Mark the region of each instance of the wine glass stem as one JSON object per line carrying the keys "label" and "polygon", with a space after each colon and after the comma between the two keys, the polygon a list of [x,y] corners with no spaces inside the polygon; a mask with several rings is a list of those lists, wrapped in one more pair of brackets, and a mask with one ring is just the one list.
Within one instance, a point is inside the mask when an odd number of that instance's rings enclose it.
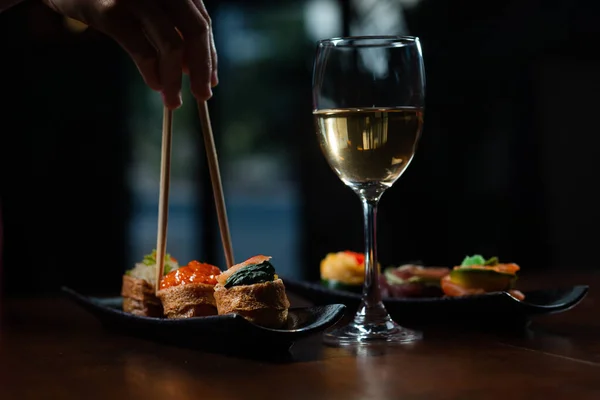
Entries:
{"label": "wine glass stem", "polygon": [[381,301],[377,263],[377,248],[376,233],[377,213],[378,199],[370,199],[362,197],[363,212],[364,218],[365,259],[365,283],[363,287],[363,304],[368,309],[378,305]]}

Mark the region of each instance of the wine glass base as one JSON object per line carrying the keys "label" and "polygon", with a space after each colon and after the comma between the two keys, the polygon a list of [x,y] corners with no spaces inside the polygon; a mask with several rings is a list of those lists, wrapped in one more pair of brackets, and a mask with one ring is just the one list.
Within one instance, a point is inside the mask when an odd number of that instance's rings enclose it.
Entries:
{"label": "wine glass base", "polygon": [[382,322],[366,323],[360,323],[355,320],[343,327],[337,328],[325,333],[323,339],[324,343],[328,345],[337,347],[360,346],[364,346],[386,344],[400,344],[413,342],[422,339],[422,333],[400,326],[389,317]]}

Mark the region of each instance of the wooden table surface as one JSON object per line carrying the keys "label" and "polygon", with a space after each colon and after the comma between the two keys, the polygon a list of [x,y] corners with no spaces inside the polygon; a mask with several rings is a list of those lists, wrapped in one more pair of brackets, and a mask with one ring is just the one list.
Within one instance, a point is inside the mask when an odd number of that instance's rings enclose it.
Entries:
{"label": "wooden table surface", "polygon": [[425,332],[425,339],[414,344],[381,348],[356,354],[347,350],[324,347],[318,336],[299,342],[292,347],[290,360],[268,361],[215,354],[164,345],[107,331],[92,316],[64,298],[5,300],[0,328],[0,399],[280,399],[401,399],[600,399],[600,311],[599,302],[600,274],[574,273],[568,276],[552,275],[521,280],[523,286],[538,287],[560,284],[589,284],[589,294],[578,306],[564,313],[536,318],[528,330],[520,334],[443,330]]}

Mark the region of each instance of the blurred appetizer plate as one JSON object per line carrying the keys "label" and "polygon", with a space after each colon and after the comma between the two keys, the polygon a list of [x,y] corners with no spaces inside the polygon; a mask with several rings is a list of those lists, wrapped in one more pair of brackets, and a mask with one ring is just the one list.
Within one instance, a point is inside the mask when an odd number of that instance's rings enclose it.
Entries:
{"label": "blurred appetizer plate", "polygon": [[[530,318],[536,315],[551,314],[566,311],[577,305],[587,294],[588,286],[581,285],[570,287],[522,292],[526,295],[523,301],[518,300],[506,292],[498,292],[458,297],[382,298],[389,313],[398,321],[406,324],[413,323],[420,325],[453,324],[485,325],[489,323],[496,324],[521,324],[529,322]],[[340,303],[354,308],[359,305],[361,294],[327,288],[319,283],[306,282],[290,279],[284,279],[285,285],[288,291],[301,296],[317,305],[332,303]]]}
{"label": "blurred appetizer plate", "polygon": [[[289,349],[294,342],[320,332],[335,324],[343,316],[346,307],[342,304],[324,304],[306,308],[289,308],[288,324],[281,329],[271,329],[256,325],[236,314],[180,319],[153,318],[133,315],[122,311],[122,297],[99,298],[83,295],[69,288],[63,287],[62,291],[78,304],[99,319],[106,327],[132,334],[185,346],[205,342],[212,348],[222,345],[228,348],[237,346],[241,348],[263,344],[268,345],[268,349]],[[259,346],[264,351],[265,347]]]}

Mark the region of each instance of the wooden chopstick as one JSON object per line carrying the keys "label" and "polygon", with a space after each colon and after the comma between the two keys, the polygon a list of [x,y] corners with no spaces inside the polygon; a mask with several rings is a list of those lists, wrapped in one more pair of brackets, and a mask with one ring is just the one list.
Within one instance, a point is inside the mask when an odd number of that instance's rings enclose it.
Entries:
{"label": "wooden chopstick", "polygon": [[219,168],[216,148],[210,120],[208,107],[206,101],[198,102],[198,111],[201,123],[207,159],[217,213],[220,232],[226,260],[227,268],[231,268],[234,264],[233,252],[231,239],[226,210],[223,190]]}
{"label": "wooden chopstick", "polygon": [[160,189],[159,190],[159,205],[158,220],[156,253],[157,271],[155,292],[159,292],[159,284],[164,272],[168,225],[169,194],[170,182],[171,152],[173,111],[164,106],[163,111],[162,144],[161,149]]}

